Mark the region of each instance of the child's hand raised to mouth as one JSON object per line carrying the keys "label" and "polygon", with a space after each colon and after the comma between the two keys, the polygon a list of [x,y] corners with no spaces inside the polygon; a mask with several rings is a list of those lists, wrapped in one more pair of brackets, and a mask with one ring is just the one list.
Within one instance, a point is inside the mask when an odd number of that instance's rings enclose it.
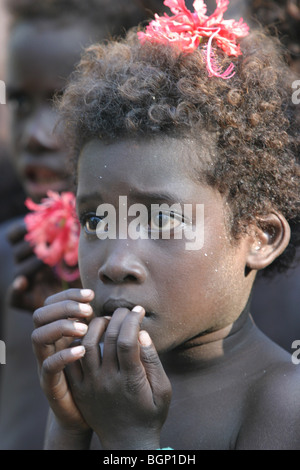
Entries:
{"label": "child's hand raised to mouth", "polygon": [[[93,299],[93,292],[88,290],[70,289],[47,299],[45,306],[35,312],[34,319],[36,328],[32,337],[35,353],[38,359],[41,383],[55,415],[57,424],[63,432],[81,434],[83,439],[87,439],[91,429],[96,432],[104,449],[155,449],[160,447],[160,432],[167,416],[171,397],[171,385],[148,333],[139,329],[146,310],[139,306],[131,310],[124,308],[117,308],[112,317],[93,317],[93,311],[88,302]],[[105,332],[103,355],[99,346],[100,341]],[[74,338],[81,339],[81,346],[73,346]]]}
{"label": "child's hand raised to mouth", "polygon": [[[80,340],[88,330],[88,325],[93,315],[93,310],[89,303],[95,295],[91,290],[70,289],[51,296],[45,301],[45,305],[34,312],[33,318],[35,329],[32,334],[33,348],[37,359],[40,383],[59,424],[70,431],[75,430],[79,432],[88,431],[89,427],[81,415],[73,399],[64,371],[65,366],[81,358],[85,352],[84,346],[78,345],[71,347],[76,339]],[[107,320],[103,319],[103,323],[107,324]]]}
{"label": "child's hand raised to mouth", "polygon": [[103,356],[99,347],[100,340],[105,330],[106,324],[101,317],[93,318],[82,342],[86,352],[80,363],[76,363],[67,368],[67,374],[75,401],[86,420],[91,427],[97,434],[104,449],[155,449],[160,447],[160,432],[168,413],[171,396],[171,386],[160,361],[159,357],[147,332],[140,330],[140,324],[146,312],[142,307],[138,306],[130,310],[126,308],[119,308],[115,310],[105,332]]}

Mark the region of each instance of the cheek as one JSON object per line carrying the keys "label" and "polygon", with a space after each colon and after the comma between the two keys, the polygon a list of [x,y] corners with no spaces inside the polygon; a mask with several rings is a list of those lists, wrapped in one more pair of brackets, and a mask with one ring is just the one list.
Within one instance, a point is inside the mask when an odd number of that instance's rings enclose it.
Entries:
{"label": "cheek", "polygon": [[10,137],[11,145],[16,148],[21,145],[19,143],[19,138],[22,134],[22,130],[24,127],[24,120],[18,119],[15,115],[15,113],[11,112],[9,118],[9,123]]}
{"label": "cheek", "polygon": [[82,230],[80,237],[78,253],[78,260],[80,275],[82,282],[84,288],[89,288],[93,289],[98,279],[98,271],[99,267],[97,263],[97,258],[96,253],[91,244],[86,241],[84,234]]}
{"label": "cheek", "polygon": [[229,311],[236,297],[235,293],[240,291],[244,276],[242,263],[238,263],[234,254],[233,250],[224,247],[222,243],[218,245],[214,243],[214,248],[208,241],[201,250],[193,252],[184,252],[179,256],[175,256],[159,264],[160,268],[156,273],[156,284],[158,291],[162,293],[165,300],[169,307],[182,312],[201,312],[201,317],[205,322],[205,316],[211,319],[223,309]]}

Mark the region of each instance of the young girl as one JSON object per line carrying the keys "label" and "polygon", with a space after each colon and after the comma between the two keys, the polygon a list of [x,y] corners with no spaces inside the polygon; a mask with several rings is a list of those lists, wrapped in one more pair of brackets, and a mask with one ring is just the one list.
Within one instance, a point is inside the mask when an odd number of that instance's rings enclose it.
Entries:
{"label": "young girl", "polygon": [[[107,36],[124,34],[125,30],[150,17],[153,10],[161,4],[160,0],[143,1],[129,0],[87,0],[83,2],[78,0],[7,0],[6,3],[11,16],[8,42],[6,83],[7,93],[7,103],[10,109],[10,130],[12,159],[27,196],[38,202],[49,190],[58,191],[73,190],[73,176],[69,173],[66,150],[53,130],[58,114],[53,106],[53,97],[65,87],[67,78],[79,60],[84,47],[96,41],[103,41]],[[12,220],[4,227],[0,227],[0,253],[1,263],[0,296],[0,339],[5,341],[7,348],[7,365],[1,368],[0,400],[0,449],[39,449],[42,445],[44,428],[48,410],[48,404],[40,389],[36,373],[36,366],[30,339],[33,311],[44,303],[47,297],[61,289],[61,282],[49,267],[36,258],[32,249],[24,239],[26,229],[22,218]],[[11,198],[0,202],[11,208]],[[6,233],[9,228],[11,247],[7,242]]]}
{"label": "young girl", "polygon": [[[252,322],[249,310],[250,293],[258,270],[273,270],[286,266],[291,259],[289,223],[299,219],[299,166],[296,162],[296,131],[293,127],[293,106],[288,71],[281,58],[279,45],[260,31],[248,33],[244,23],[222,20],[228,2],[218,0],[216,13],[207,18],[203,2],[195,1],[195,13],[188,12],[183,1],[167,0],[165,4],[171,7],[173,16],[158,17],[144,33],[131,32],[124,41],[92,46],[87,50],[61,102],[61,110],[77,171],[77,209],[82,228],[78,254],[83,290],[72,289],[53,295],[34,315],[35,330],[32,339],[39,366],[41,384],[52,410],[46,439],[46,449],[88,449],[93,432],[100,449],[297,449],[300,441],[299,369],[293,363],[290,356],[265,337]],[[205,237],[194,247],[191,241],[203,232]],[[236,41],[241,36],[241,51]]]}

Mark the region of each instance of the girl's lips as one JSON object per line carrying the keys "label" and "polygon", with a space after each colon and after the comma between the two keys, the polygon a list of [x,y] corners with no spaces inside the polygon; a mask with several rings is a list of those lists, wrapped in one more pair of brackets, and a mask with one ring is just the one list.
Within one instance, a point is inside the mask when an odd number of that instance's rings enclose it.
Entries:
{"label": "girl's lips", "polygon": [[[138,302],[136,303],[131,302],[123,299],[108,299],[108,300],[104,302],[102,308],[101,312],[101,316],[111,316],[117,308],[125,308],[131,310],[136,306],[143,306],[143,304]],[[145,308],[146,312],[145,316],[149,316],[150,312],[149,314]]]}

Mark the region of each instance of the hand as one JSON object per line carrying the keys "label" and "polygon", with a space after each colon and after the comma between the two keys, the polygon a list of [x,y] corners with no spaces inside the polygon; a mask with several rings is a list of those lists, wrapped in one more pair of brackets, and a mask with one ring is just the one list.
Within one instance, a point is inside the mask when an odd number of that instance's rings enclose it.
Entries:
{"label": "hand", "polygon": [[[144,331],[140,331],[140,324],[145,313],[141,307],[137,307],[131,311],[125,308],[118,308],[114,313],[107,328],[103,318],[93,318],[89,326],[89,330],[81,342],[87,352],[81,360],[82,370],[75,369],[73,365],[67,367],[66,371],[75,401],[86,421],[97,434],[104,449],[155,449],[160,447],[160,432],[167,415],[171,397],[171,386],[149,335]],[[105,331],[105,335],[103,356],[102,358],[99,343]]]}
{"label": "hand", "polygon": [[[12,246],[15,262],[15,278],[9,290],[9,304],[13,307],[27,311],[31,313],[35,310],[43,306],[46,298],[62,290],[62,285],[61,281],[54,273],[52,268],[46,265],[36,257],[31,246],[24,238],[27,232],[24,221],[20,221],[12,227],[7,235]],[[72,287],[81,287],[80,280],[72,284]]]}
{"label": "hand", "polygon": [[79,359],[86,353],[83,346],[71,346],[75,339],[82,339],[88,329],[88,325],[93,315],[93,311],[89,303],[94,297],[94,292],[77,289],[70,289],[52,296],[45,301],[45,306],[35,311],[33,317],[35,328],[32,334],[33,349],[37,359],[41,386],[47,398],[58,423],[61,428],[71,432],[77,433],[89,431],[89,427],[83,418],[73,399],[64,371],[65,366],[72,363],[74,368],[80,368]]}

